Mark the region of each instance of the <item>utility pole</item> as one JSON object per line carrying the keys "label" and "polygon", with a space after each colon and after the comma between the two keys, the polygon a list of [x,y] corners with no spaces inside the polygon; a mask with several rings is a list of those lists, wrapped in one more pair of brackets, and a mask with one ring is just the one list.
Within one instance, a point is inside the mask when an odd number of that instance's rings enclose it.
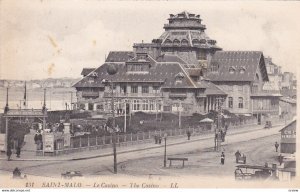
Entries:
{"label": "utility pole", "polygon": [[[115,119],[114,102],[114,93],[113,88],[114,90],[114,84],[112,80],[107,80],[103,79],[103,83],[107,82],[110,83],[111,87],[111,101],[112,119],[112,127],[113,131],[112,134],[113,150],[113,154],[114,160],[113,158],[114,168],[114,174],[117,174],[117,160],[116,143],[116,136],[115,123]],[[107,73],[112,76],[116,74],[118,70],[115,65],[110,64],[107,68]]]}

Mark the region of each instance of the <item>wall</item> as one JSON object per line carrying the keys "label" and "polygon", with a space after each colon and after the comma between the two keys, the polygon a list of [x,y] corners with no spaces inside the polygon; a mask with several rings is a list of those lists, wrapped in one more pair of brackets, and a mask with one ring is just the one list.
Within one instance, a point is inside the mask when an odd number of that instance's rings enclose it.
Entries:
{"label": "wall", "polygon": [[[218,87],[222,89],[226,94],[228,94],[226,98],[224,105],[223,103],[223,108],[233,113],[251,113],[250,90],[250,84],[245,82],[224,82],[222,83],[218,83]],[[239,97],[242,97],[243,99],[243,108],[239,108],[238,101],[239,101]],[[233,108],[229,108],[229,97],[232,97],[233,99]]]}

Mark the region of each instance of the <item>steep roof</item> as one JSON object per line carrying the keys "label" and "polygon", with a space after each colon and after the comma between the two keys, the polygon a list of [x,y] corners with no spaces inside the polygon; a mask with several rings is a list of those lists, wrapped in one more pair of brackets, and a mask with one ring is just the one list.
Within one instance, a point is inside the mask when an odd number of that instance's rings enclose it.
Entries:
{"label": "steep roof", "polygon": [[295,131],[296,129],[296,119],[297,118],[293,119],[290,123],[286,125],[280,130],[278,131],[280,132],[288,130],[291,131]]}
{"label": "steep roof", "polygon": [[134,57],[134,53],[131,51],[110,51],[108,56],[107,57],[105,62],[125,62]]}
{"label": "steep roof", "polygon": [[204,80],[199,81],[201,82],[197,82],[197,84],[200,88],[200,85],[205,88],[205,90],[204,94],[207,95],[225,95],[223,96],[228,95],[223,91],[216,85],[211,82]]}
{"label": "steep roof", "polygon": [[163,54],[158,57],[156,59],[157,62],[177,62],[184,65],[184,64],[188,64],[185,61],[178,56],[176,55],[167,54]]}
{"label": "steep roof", "polygon": [[[209,72],[207,76],[211,81],[248,81],[253,82],[256,78],[256,72],[258,68],[261,70],[263,77],[263,81],[268,81],[268,77],[266,67],[264,61],[263,53],[259,51],[218,51],[213,55],[210,66],[214,66],[218,69],[213,72]],[[231,68],[235,73],[229,73]],[[239,72],[244,68],[244,73]]]}
{"label": "steep roof", "polygon": [[[88,75],[74,85],[72,87],[103,87],[102,80],[104,79],[108,80],[112,80],[115,82],[154,82],[163,83],[162,88],[198,88],[187,73],[179,63],[155,63],[151,65],[149,72],[127,72],[125,64],[119,63],[115,64],[118,69],[117,73],[114,75],[109,75],[107,72],[108,63],[105,63],[98,68],[93,72],[97,74],[97,77],[94,76],[92,77]],[[181,72],[185,77],[179,82],[175,80],[175,75]]]}
{"label": "steep roof", "polygon": [[81,75],[86,76],[87,75],[91,72],[97,68],[83,68],[83,71],[82,69]]}

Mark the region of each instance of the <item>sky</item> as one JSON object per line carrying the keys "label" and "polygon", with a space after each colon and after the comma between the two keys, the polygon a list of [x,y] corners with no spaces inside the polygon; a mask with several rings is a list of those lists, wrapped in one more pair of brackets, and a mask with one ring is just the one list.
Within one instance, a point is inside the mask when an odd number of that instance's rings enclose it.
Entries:
{"label": "sky", "polygon": [[300,22],[296,19],[300,18],[300,2],[272,1],[186,1],[182,2],[176,1],[113,1],[79,0],[0,0],[0,79],[18,79],[23,80],[70,77],[79,77],[83,67],[97,67],[104,63],[105,58],[110,51],[132,51],[132,44],[144,41],[150,43],[152,39],[157,38],[163,33],[163,25],[167,23],[168,14],[176,14],[185,10],[200,15],[207,28],[206,33],[212,39],[217,40],[217,45],[225,50],[234,50],[263,51],[264,55],[272,57],[275,64],[282,66],[284,71],[296,72],[300,62]]}

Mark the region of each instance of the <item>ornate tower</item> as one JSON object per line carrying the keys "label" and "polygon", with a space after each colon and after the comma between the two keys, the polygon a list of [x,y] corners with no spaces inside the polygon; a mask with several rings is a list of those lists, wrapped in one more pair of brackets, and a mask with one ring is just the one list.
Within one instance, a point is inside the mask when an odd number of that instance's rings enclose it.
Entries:
{"label": "ornate tower", "polygon": [[196,15],[185,11],[176,15],[170,14],[169,23],[164,25],[165,32],[159,37],[161,44],[161,52],[168,54],[173,54],[177,55],[185,61],[191,66],[198,68],[204,68],[208,67],[208,64],[212,55],[218,50],[223,50],[216,45],[216,41],[208,37],[205,32],[206,26],[201,23],[200,15]]}

